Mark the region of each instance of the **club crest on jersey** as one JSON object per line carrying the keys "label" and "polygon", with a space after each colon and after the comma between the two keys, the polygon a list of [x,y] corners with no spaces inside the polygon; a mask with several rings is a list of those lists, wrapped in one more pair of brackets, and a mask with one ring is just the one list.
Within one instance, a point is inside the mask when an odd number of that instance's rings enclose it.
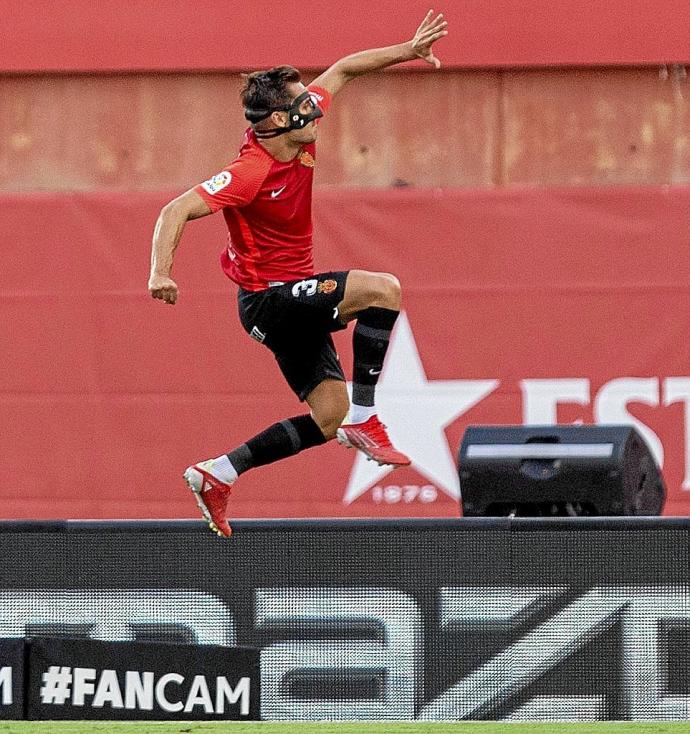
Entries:
{"label": "club crest on jersey", "polygon": [[232,177],[231,173],[227,171],[222,171],[200,185],[210,194],[213,195],[230,184]]}
{"label": "club crest on jersey", "polygon": [[335,291],[337,287],[337,281],[330,279],[326,280],[318,283],[317,289],[319,293],[329,294]]}
{"label": "club crest on jersey", "polygon": [[300,154],[299,161],[302,165],[310,168],[314,168],[315,164],[315,160],[311,154],[305,151]]}

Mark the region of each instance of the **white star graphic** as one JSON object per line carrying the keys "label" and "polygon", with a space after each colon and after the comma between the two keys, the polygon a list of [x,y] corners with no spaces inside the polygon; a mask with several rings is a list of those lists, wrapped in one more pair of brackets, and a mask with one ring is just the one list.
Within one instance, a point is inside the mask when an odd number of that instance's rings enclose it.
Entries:
{"label": "white star graphic", "polygon": [[[493,391],[499,384],[499,380],[427,380],[406,314],[401,312],[392,335],[384,368],[376,390],[376,402],[379,418],[389,426],[389,434],[394,446],[407,454],[412,459],[412,466],[452,498],[460,498],[459,482],[455,460],[451,452],[443,429]],[[343,500],[343,504],[350,504],[380,479],[392,471],[394,467],[377,465],[358,452]]]}

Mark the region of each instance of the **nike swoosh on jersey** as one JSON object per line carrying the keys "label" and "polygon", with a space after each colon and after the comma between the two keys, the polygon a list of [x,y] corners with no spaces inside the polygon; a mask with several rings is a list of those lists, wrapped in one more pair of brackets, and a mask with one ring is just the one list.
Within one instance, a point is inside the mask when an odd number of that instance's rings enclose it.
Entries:
{"label": "nike swoosh on jersey", "polygon": [[284,186],[279,189],[271,192],[271,198],[275,198],[279,196],[284,190],[287,186]]}

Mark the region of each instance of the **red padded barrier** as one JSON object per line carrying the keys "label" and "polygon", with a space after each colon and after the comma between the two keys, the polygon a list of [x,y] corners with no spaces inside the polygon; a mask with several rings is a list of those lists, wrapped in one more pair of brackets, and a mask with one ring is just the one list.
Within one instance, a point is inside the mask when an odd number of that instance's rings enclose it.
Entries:
{"label": "red padded barrier", "polygon": [[[391,0],[354,0],[344,3],[285,0],[278,4],[269,0],[230,3],[219,0],[197,0],[193,4],[182,0],[134,0],[124,5],[120,0],[65,0],[59,3],[42,3],[39,13],[18,0],[0,0],[4,42],[0,46],[0,70],[12,72],[41,71],[168,70],[254,69],[286,62],[304,68],[322,68],[344,55],[366,48],[402,42],[411,38],[428,6]],[[568,0],[533,0],[517,3],[506,0],[468,0],[435,5],[451,22],[452,34],[438,45],[438,54],[447,67],[469,67],[646,64],[690,61],[690,48],[687,32],[690,10],[686,0],[664,0],[663,4],[640,0],[595,0],[585,3]]]}
{"label": "red padded barrier", "polygon": [[[413,457],[414,467],[385,474],[334,443],[243,476],[235,490],[231,513],[237,516],[455,515],[458,511],[454,458],[465,426],[476,423],[636,421],[664,466],[671,514],[688,514],[690,363],[687,346],[690,318],[687,306],[690,187],[463,192],[458,190],[316,191],[315,234],[318,267],[322,269],[357,267],[396,273],[403,283],[405,314],[397,328],[381,384],[381,413],[396,441]],[[150,235],[164,197],[160,194],[98,195],[0,195],[0,272],[0,474],[4,517],[194,517],[196,507],[179,477],[186,464],[228,450],[267,425],[302,409],[281,379],[269,352],[246,336],[238,324],[233,285],[223,277],[216,259],[226,236],[220,215],[189,223],[174,265],[182,296],[174,308],[150,299],[146,291]],[[348,375],[351,358],[349,333],[339,333],[336,340]]]}

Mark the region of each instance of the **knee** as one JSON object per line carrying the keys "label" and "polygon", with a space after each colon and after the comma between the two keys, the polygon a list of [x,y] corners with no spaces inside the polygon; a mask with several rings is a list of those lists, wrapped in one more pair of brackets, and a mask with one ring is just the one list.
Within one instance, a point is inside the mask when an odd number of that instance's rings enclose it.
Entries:
{"label": "knee", "polygon": [[345,399],[336,402],[324,410],[314,413],[313,417],[327,441],[332,440],[336,435],[337,430],[342,424],[349,410],[349,401]]}
{"label": "knee", "polygon": [[401,284],[397,277],[391,274],[385,273],[381,273],[374,276],[372,284],[372,301],[371,306],[387,308],[394,310],[400,310],[401,304]]}

